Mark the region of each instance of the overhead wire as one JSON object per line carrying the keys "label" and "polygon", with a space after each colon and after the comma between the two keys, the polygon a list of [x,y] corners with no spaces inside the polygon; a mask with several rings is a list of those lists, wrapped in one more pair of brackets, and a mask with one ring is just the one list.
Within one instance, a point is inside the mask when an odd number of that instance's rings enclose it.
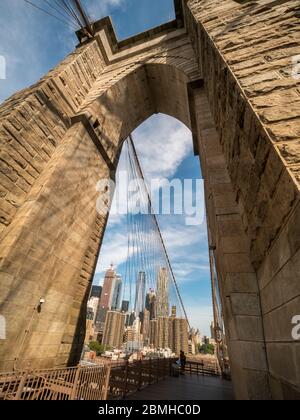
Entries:
{"label": "overhead wire", "polygon": [[[148,285],[150,281],[151,289],[155,288],[159,274],[160,269],[164,266],[168,273],[168,279],[171,280],[169,294],[169,311],[174,304],[184,317],[188,320],[181,296],[178,287],[163,240],[155,214],[153,215],[151,203],[148,202],[148,215],[141,214],[135,215],[130,214],[132,236],[133,252],[133,256],[130,260],[135,268],[135,277],[137,277],[139,270],[144,270],[147,275]],[[142,197],[144,193],[149,201],[150,198],[146,187],[146,183],[140,166],[132,139],[127,140],[127,151],[129,158],[131,178],[142,180],[143,185],[139,182],[139,193]],[[152,249],[147,240],[153,243]],[[134,205],[130,200],[130,206]],[[149,228],[152,224],[152,229]]]}
{"label": "overhead wire", "polygon": [[56,3],[57,7],[56,7],[52,4],[51,4],[50,0],[41,0],[43,1],[52,9],[57,13],[63,17],[64,19],[68,19],[68,21],[70,17],[68,13],[64,12],[64,9],[60,10],[61,8],[61,7],[60,3],[55,0],[51,0],[54,1]]}
{"label": "overhead wire", "polygon": [[59,21],[65,25],[72,25],[75,30],[79,29],[78,28],[78,27],[73,26],[72,22],[69,21],[61,18],[57,16],[51,12],[36,4],[29,0],[24,0],[24,2],[28,4],[46,14]]}
{"label": "overhead wire", "polygon": [[76,7],[74,11],[74,9],[70,3],[66,0],[60,0],[61,4],[62,2],[62,7],[68,12],[70,16],[74,16],[72,17],[76,20],[80,27],[84,28],[84,24],[81,22],[80,18],[80,14],[78,17],[78,14],[76,12]]}
{"label": "overhead wire", "polygon": [[[133,327],[133,322],[140,322],[140,329],[136,331],[137,323],[132,331],[134,339],[141,346],[145,343],[143,337],[145,324],[149,330],[150,325],[144,323],[147,316],[148,321],[156,320],[161,316],[172,317],[172,308],[176,306],[176,318],[186,319],[189,327],[190,326],[166,249],[149,193],[132,138],[129,137],[124,143],[122,153],[125,165],[128,181],[126,200],[127,250],[127,255],[124,268],[125,276],[122,293],[123,301],[128,300],[128,307],[127,317],[131,317],[127,327]],[[160,289],[159,283],[163,268],[166,272],[166,285],[167,301],[162,300],[160,293],[165,289]],[[146,307],[146,299],[151,290],[154,294],[153,309]],[[131,188],[130,182],[134,182],[134,188]],[[157,310],[161,304],[163,309]],[[147,308],[150,312],[146,313]]]}
{"label": "overhead wire", "polygon": [[89,32],[90,35],[93,35],[92,30],[92,24],[88,15],[85,9],[80,0],[42,0],[44,7],[40,4],[37,4],[37,0],[24,0],[24,2],[30,5],[36,9],[53,18],[62,23],[71,27],[76,31],[80,29],[84,30],[85,32]]}
{"label": "overhead wire", "polygon": [[[177,296],[179,300],[181,309],[182,309],[185,317],[190,327],[189,321],[187,315],[179,289],[175,276],[174,272],[172,268],[168,254],[166,249],[157,219],[155,214],[153,211],[153,218],[158,234],[160,241],[159,241],[161,249],[166,259],[167,265],[170,272],[173,283],[175,287]],[[144,180],[146,186],[146,184],[145,179],[143,173],[137,154],[132,137],[133,136],[129,136],[129,140],[135,160],[140,178]],[[151,204],[151,201],[149,193],[147,192],[149,201]]]}

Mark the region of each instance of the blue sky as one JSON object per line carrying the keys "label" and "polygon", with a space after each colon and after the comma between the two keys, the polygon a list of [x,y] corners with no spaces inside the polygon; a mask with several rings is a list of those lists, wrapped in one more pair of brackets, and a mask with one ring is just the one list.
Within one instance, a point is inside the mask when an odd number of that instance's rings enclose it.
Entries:
{"label": "blue sky", "polygon": [[[41,77],[72,51],[77,42],[73,29],[34,9],[22,0],[0,0],[0,26],[1,30],[0,53],[6,60],[7,80],[0,80],[0,102],[18,90],[28,86]],[[159,216],[160,225],[191,323],[205,334],[209,334],[209,325],[212,318],[210,277],[208,263],[207,236],[205,223],[198,227],[185,226],[183,218],[179,216]],[[191,133],[179,122],[162,114],[151,118],[135,131],[134,136],[140,159],[147,178],[163,176],[168,178],[191,179],[201,178],[198,158],[193,157]],[[111,14],[118,38],[123,39],[170,20],[174,18],[173,0],[120,0],[83,0],[91,17],[95,19]],[[97,269],[96,282],[102,281],[104,269],[113,261],[118,265],[122,272],[122,256],[127,251],[122,248],[125,233],[122,229],[122,223],[114,218],[109,224]],[[160,165],[157,167],[157,150],[159,150]],[[33,0],[36,4],[43,5],[44,0]]]}

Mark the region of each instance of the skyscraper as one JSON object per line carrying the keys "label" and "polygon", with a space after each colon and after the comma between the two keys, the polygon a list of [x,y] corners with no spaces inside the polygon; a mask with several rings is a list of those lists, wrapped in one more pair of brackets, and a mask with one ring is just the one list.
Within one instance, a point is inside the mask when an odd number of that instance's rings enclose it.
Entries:
{"label": "skyscraper", "polygon": [[88,301],[87,307],[87,311],[92,310],[94,315],[93,319],[93,323],[95,323],[98,310],[99,304],[99,298],[92,295]]}
{"label": "skyscraper", "polygon": [[120,312],[114,311],[108,311],[106,316],[103,335],[102,342],[103,345],[112,347],[117,348],[121,348],[123,341],[125,329],[125,315]]}
{"label": "skyscraper", "polygon": [[95,325],[97,331],[103,331],[104,325],[105,320],[107,312],[112,309],[118,309],[120,304],[121,292],[121,277],[117,275],[116,271],[113,265],[107,270],[105,275],[100,302],[98,308]]}
{"label": "skyscraper", "polygon": [[146,297],[145,308],[149,311],[150,315],[150,320],[155,319],[156,317],[156,297],[155,293],[153,289],[150,289],[147,294]]}
{"label": "skyscraper", "polygon": [[95,328],[96,332],[103,332],[105,319],[106,319],[106,315],[109,309],[110,308],[101,307],[101,305],[99,305],[98,308],[98,310],[95,322]]}
{"label": "skyscraper", "polygon": [[133,327],[127,327],[124,334],[124,343],[132,342],[134,339],[134,334]]}
{"label": "skyscraper", "polygon": [[144,343],[145,345],[149,345],[150,326],[150,312],[146,309],[145,308],[144,313],[142,327],[142,331]]}
{"label": "skyscraper", "polygon": [[137,341],[140,342],[141,340],[141,322],[139,317],[137,317],[134,322],[132,328],[134,333],[134,337],[133,341]]}
{"label": "skyscraper", "polygon": [[168,317],[169,315],[169,279],[168,272],[167,268],[163,267],[161,267],[158,274],[157,281],[157,289],[156,310],[157,314],[156,312],[157,317]]}
{"label": "skyscraper", "polygon": [[111,304],[111,309],[114,310],[118,310],[120,309],[120,305],[122,289],[122,280],[121,276],[116,276],[114,280],[113,291],[112,299]]}
{"label": "skyscraper", "polygon": [[99,286],[93,285],[91,291],[90,298],[94,298],[92,297],[98,298],[100,299],[102,292],[102,286]]}
{"label": "skyscraper", "polygon": [[180,354],[180,351],[184,351],[187,355],[189,350],[188,345],[189,337],[188,324],[187,320],[184,318],[176,318],[174,319],[173,320],[173,346],[172,350],[178,355]]}
{"label": "skyscraper", "polygon": [[174,317],[169,317],[168,324],[168,342],[169,346],[168,346],[173,352],[174,346]]}
{"label": "skyscraper", "polygon": [[137,317],[140,317],[140,314],[142,314],[145,308],[145,301],[146,281],[146,276],[145,272],[139,272],[136,285],[135,308],[134,306],[135,313]]}
{"label": "skyscraper", "polygon": [[158,335],[157,320],[155,319],[151,320],[150,321],[150,329],[149,338],[150,346],[152,346],[155,348],[159,347],[158,346]]}
{"label": "skyscraper", "polygon": [[129,303],[131,302],[124,300],[122,301],[121,312],[127,313],[129,310]]}
{"label": "skyscraper", "polygon": [[132,326],[136,317],[135,314],[134,310],[129,316],[128,322],[128,326]]}
{"label": "skyscraper", "polygon": [[102,293],[100,301],[100,306],[104,308],[111,308],[111,304],[114,290],[114,284],[116,276],[116,272],[113,265],[111,265],[110,269],[108,269],[105,275],[103,286]]}
{"label": "skyscraper", "polygon": [[163,349],[170,348],[169,337],[169,318],[167,317],[158,317],[157,322],[157,347]]}

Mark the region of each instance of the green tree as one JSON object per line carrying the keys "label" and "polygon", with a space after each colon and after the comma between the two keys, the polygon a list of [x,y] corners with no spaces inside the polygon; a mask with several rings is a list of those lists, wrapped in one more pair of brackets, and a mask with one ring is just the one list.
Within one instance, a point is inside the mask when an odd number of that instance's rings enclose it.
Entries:
{"label": "green tree", "polygon": [[96,352],[97,357],[98,356],[101,356],[106,350],[105,346],[96,341],[91,341],[93,342],[90,342],[88,347],[89,347],[90,350]]}
{"label": "green tree", "polygon": [[215,349],[213,344],[202,344],[204,345],[200,346],[200,353],[214,355],[215,351]]}

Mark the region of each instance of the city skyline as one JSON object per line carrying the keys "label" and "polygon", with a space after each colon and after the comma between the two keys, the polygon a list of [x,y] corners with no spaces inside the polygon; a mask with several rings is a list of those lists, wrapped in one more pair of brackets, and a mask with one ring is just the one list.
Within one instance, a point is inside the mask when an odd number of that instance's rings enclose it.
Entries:
{"label": "city skyline", "polygon": [[[169,280],[166,268],[162,267],[158,268],[156,288],[148,287],[146,280],[146,274],[140,271],[137,275],[134,294],[135,297],[133,302],[124,299],[126,293],[122,283],[122,276],[118,275],[117,267],[112,264],[107,270],[103,282],[103,286],[92,286],[88,304],[88,320],[90,315],[90,310],[94,311],[95,326],[98,332],[103,331],[106,318],[108,312],[115,312],[124,314],[131,319],[131,321],[125,320],[125,325],[129,326],[137,320],[141,321],[141,332],[144,327],[145,315],[146,314],[149,324],[146,328],[150,330],[150,324],[151,320],[177,318],[177,309],[180,302],[176,304],[169,302]],[[98,293],[99,287],[101,290],[100,297],[94,297]],[[211,332],[211,321],[206,331]],[[118,304],[114,304],[116,295],[118,295]],[[191,324],[192,330],[196,329],[199,331],[200,329]],[[168,327],[165,332],[168,337]],[[119,292],[123,288],[123,295]],[[184,317],[179,319],[185,319],[185,314]],[[162,328],[162,325],[157,328]]]}
{"label": "city skyline", "polygon": [[[124,350],[128,355],[138,353],[143,349],[158,351],[170,351],[177,355],[181,352],[195,354],[194,335],[185,316],[178,316],[177,308],[182,305],[177,296],[177,303],[170,300],[171,281],[166,267],[158,267],[155,288],[149,287],[146,271],[138,271],[135,277],[134,296],[133,302],[124,300],[126,284],[122,285],[122,278],[112,263],[105,273],[103,287],[96,286],[92,287],[87,307],[86,328],[86,336],[85,343],[88,347],[91,342],[98,341],[105,349]],[[122,301],[120,291],[123,287],[124,291]]]}

